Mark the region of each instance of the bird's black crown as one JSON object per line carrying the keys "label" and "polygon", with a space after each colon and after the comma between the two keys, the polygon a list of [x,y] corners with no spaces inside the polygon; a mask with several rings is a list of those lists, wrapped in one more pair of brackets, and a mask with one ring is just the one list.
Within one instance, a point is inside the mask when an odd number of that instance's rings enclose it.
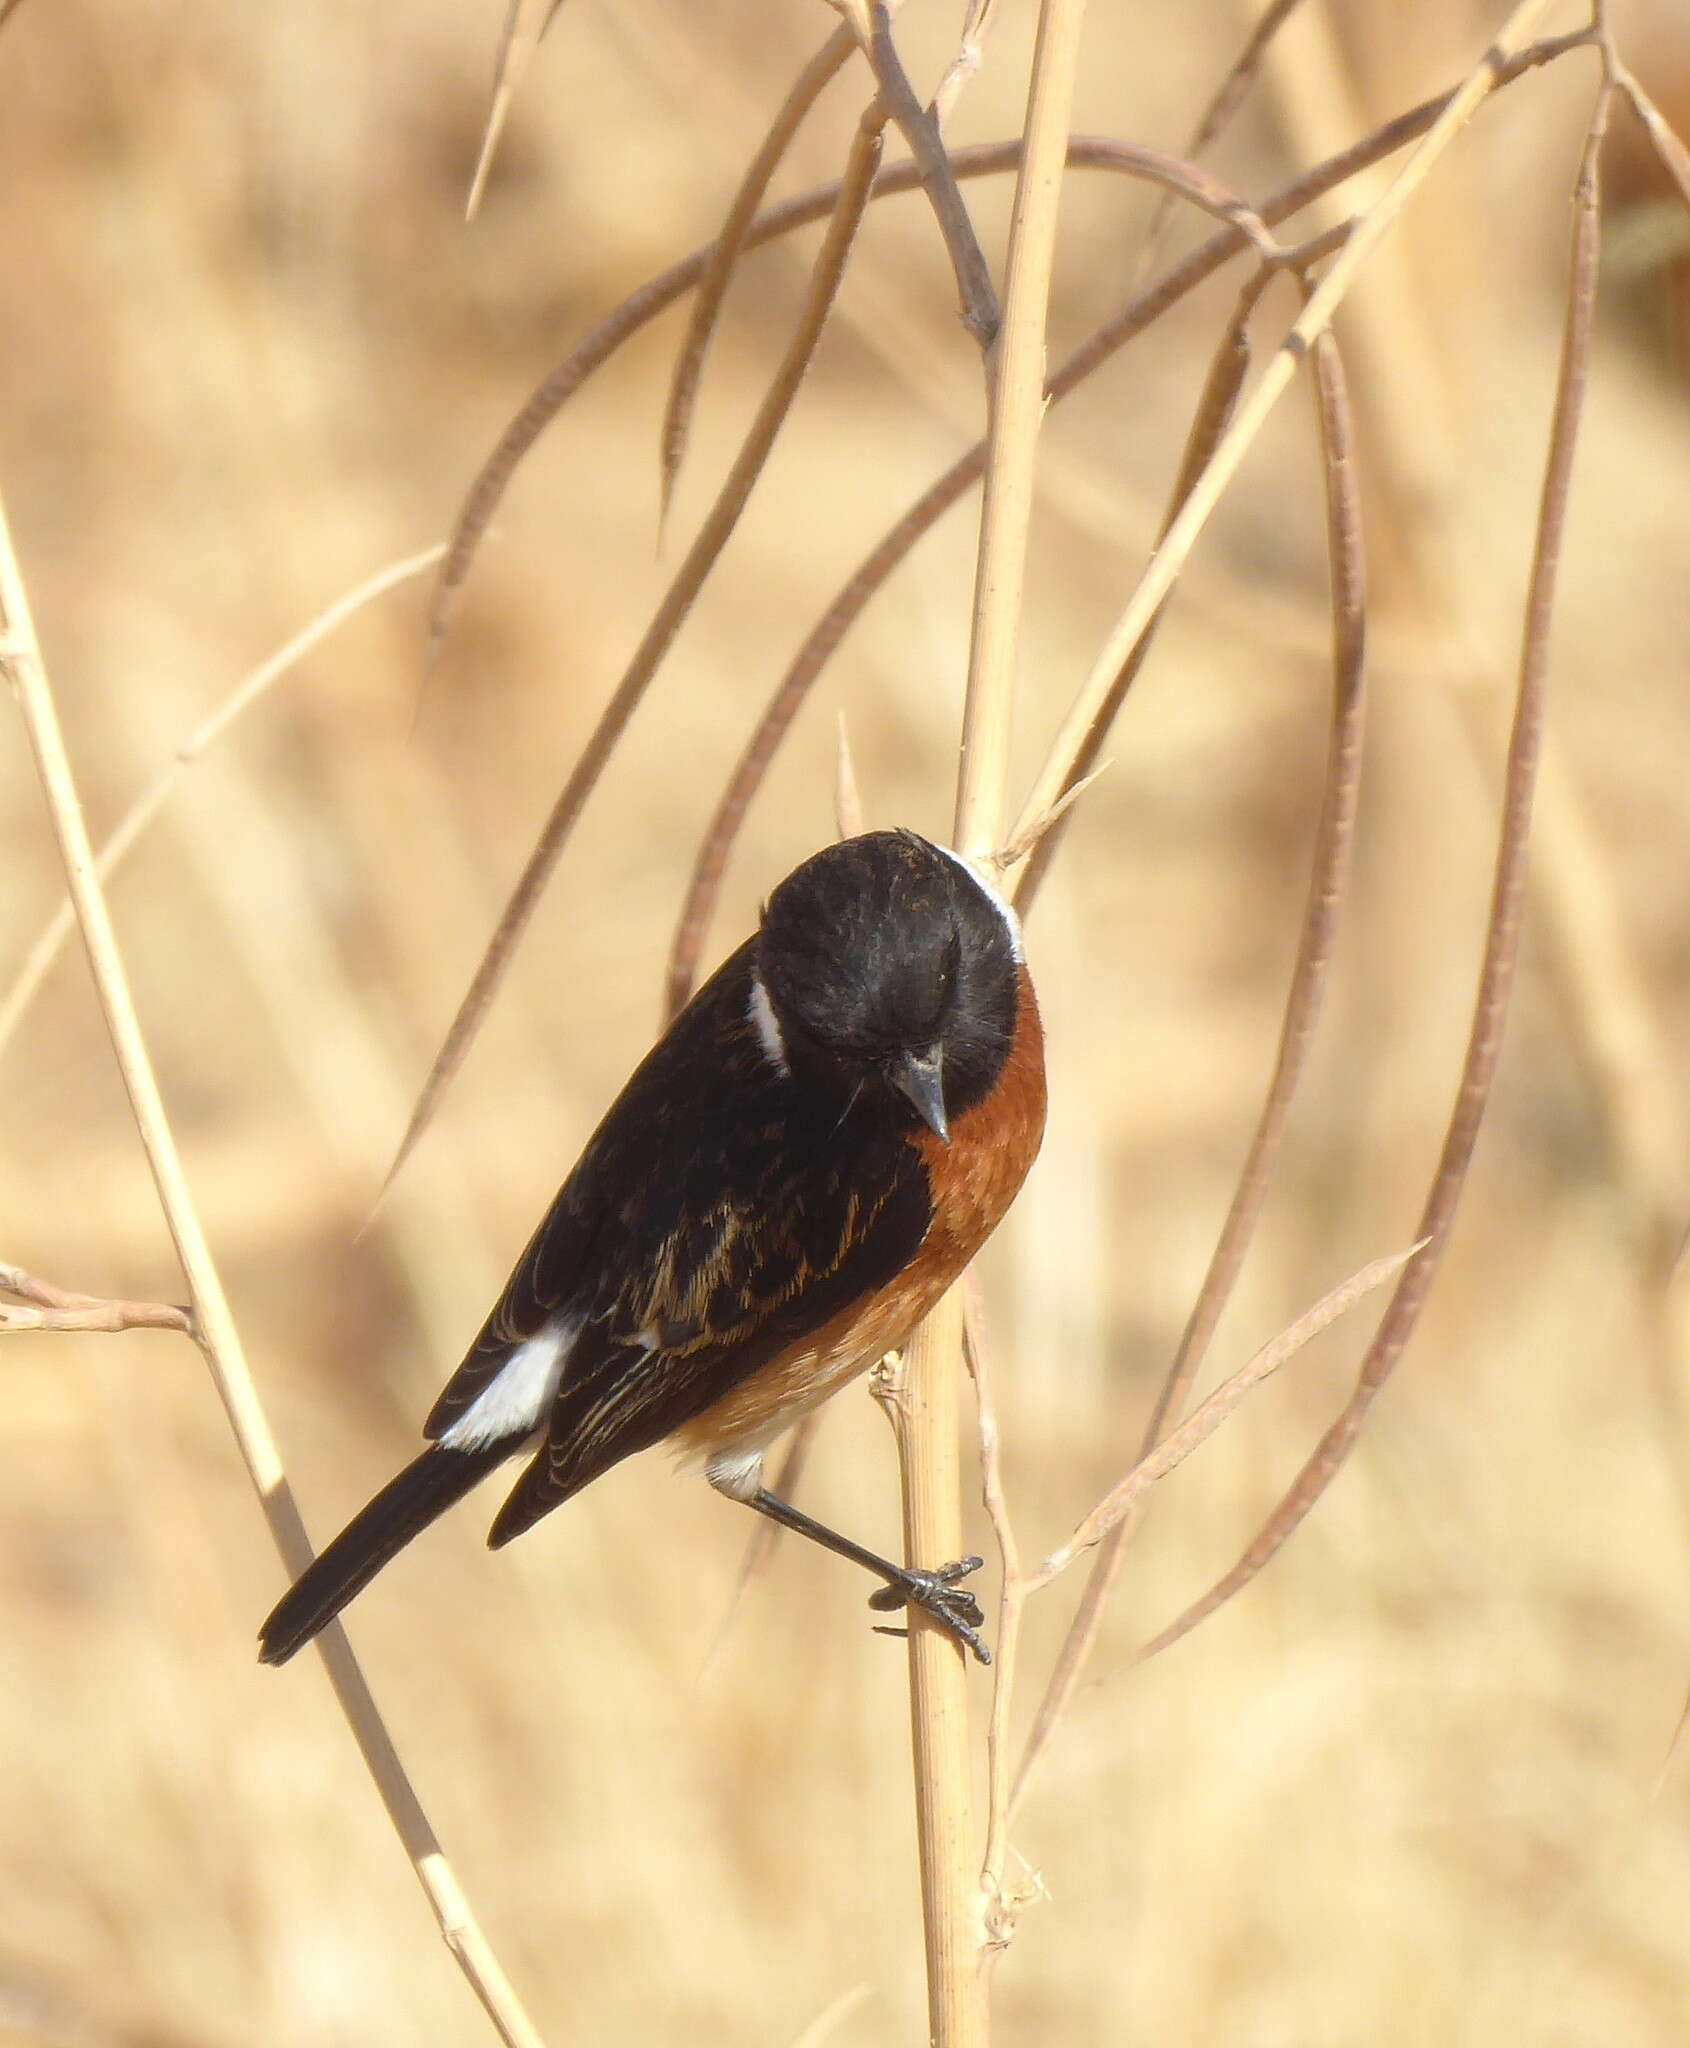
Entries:
{"label": "bird's black crown", "polygon": [[866,1076],[883,1076],[899,1089],[899,1065],[933,1059],[942,1080],[944,1114],[953,1119],[983,1097],[999,1075],[1015,1034],[1020,956],[1011,916],[960,861],[908,830],[872,832],[831,846],[801,864],[774,891],[764,912],[757,948],[757,970],[790,1052],[819,1054],[854,1088]]}

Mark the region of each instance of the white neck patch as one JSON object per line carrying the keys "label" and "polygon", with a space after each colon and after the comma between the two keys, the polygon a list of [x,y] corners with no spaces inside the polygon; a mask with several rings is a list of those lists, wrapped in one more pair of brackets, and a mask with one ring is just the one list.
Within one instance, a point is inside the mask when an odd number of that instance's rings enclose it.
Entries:
{"label": "white neck patch", "polygon": [[760,973],[753,971],[748,1015],[767,1059],[781,1076],[786,1077],[790,1073],[782,1031]]}
{"label": "white neck patch", "polygon": [[951,848],[931,841],[936,849],[961,869],[998,912],[1009,933],[1013,957],[1018,964],[1024,963],[1024,947],[1020,920],[1009,902],[968,860]]}

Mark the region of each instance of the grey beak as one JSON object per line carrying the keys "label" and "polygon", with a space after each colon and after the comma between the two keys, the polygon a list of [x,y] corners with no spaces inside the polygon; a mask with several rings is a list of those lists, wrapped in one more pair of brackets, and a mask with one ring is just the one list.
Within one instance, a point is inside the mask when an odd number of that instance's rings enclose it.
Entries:
{"label": "grey beak", "polygon": [[935,1046],[923,1055],[908,1054],[894,1066],[889,1077],[894,1085],[904,1094],[930,1129],[944,1142],[950,1142],[943,1093],[940,1047]]}

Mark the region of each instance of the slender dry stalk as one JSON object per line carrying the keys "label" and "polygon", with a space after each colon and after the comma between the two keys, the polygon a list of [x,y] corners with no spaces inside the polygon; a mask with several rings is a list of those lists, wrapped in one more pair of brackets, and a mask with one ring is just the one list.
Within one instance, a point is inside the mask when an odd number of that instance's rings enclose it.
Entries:
{"label": "slender dry stalk", "polygon": [[1531,25],[1549,0],[1520,0],[1497,38],[1450,98],[1379,199],[1356,220],[1346,241],[1221,442],[1116,623],[1071,706],[1024,805],[1024,818],[1044,812],[1060,793],[1123,661],[1172,585],[1198,535],[1316,336],[1325,328],[1368,259],[1478,105],[1499,84]]}
{"label": "slender dry stalk", "polygon": [[[988,443],[954,830],[956,847],[976,860],[990,854],[1001,840],[1015,668],[1044,381],[1045,333],[1061,183],[1077,70],[1085,0],[1041,0],[1024,131],[1025,145],[1010,227],[1003,326],[988,345]],[[919,1614],[909,1632],[910,1688],[931,2039],[936,2048],[972,2048],[988,2039],[989,2021],[980,1958],[985,1949],[972,1818],[965,1659],[959,1644]],[[911,1564],[954,1558],[961,1552],[960,1451],[961,1293],[954,1289],[909,1345],[898,1418],[906,1555]]]}
{"label": "slender dry stalk", "polygon": [[1084,18],[1084,0],[1045,0],[1041,8],[1008,250],[1005,324],[990,353],[987,447],[954,834],[958,849],[975,858],[994,852],[1001,841],[1019,628],[1024,602],[1025,560],[1033,497],[1036,445],[1044,414],[1045,335],[1059,201]]}
{"label": "slender dry stalk", "polygon": [[1088,1550],[1103,1541],[1127,1519],[1147,1489],[1175,1469],[1233,1413],[1249,1390],[1276,1372],[1314,1338],[1408,1263],[1420,1247],[1373,1260],[1327,1293],[1227,1379],[1177,1428],[1165,1434],[1078,1525],[1069,1539],[1050,1554],[1026,1582],[1028,1592],[1040,1591]]}
{"label": "slender dry stalk", "polygon": [[942,130],[961,93],[983,66],[985,45],[998,16],[998,0],[969,0],[956,53],[937,86],[929,112],[934,122]]}
{"label": "slender dry stalk", "polygon": [[[1183,152],[1188,159],[1195,160],[1220,137],[1243,102],[1255,80],[1275,36],[1302,0],[1271,0],[1204,109]],[[1171,200],[1165,196],[1158,201],[1149,218],[1134,276],[1142,278],[1161,254],[1171,216]]]}
{"label": "slender dry stalk", "polygon": [[1018,1662],[1021,1621],[1027,1592],[1002,1475],[1001,1433],[984,1311],[977,1280],[971,1272],[964,1280],[965,1359],[974,1385],[982,1498],[995,1536],[1001,1567],[1001,1583],[994,1651],[993,1693],[987,1735],[987,1813],[980,1876],[984,1928],[983,1967],[988,1967],[1007,1946],[1022,1899],[1010,1894],[1006,1876],[1010,1798],[1012,1786],[1010,1724]]}
{"label": "slender dry stalk", "polygon": [[923,108],[911,85],[891,36],[891,12],[883,0],[839,0],[841,11],[874,71],[880,98],[910,150],[952,263],[964,326],[985,352],[998,333],[1000,314],[991,276],[932,111]]}
{"label": "slender dry stalk", "polygon": [[[302,1571],[314,1555],[246,1361],[233,1317],[192,1196],[152,1065],[93,854],[48,675],[41,657],[4,507],[0,499],[0,657],[17,694],[115,1057],[190,1294],[194,1338],[205,1358],[274,1540],[291,1577]],[[409,1856],[445,1939],[507,2048],[541,2048],[541,2040],[493,1953],[408,1776],[342,1629],[335,1623],[317,1640],[332,1686],[385,1808]]]}
{"label": "slender dry stalk", "polygon": [[[1349,871],[1358,801],[1364,717],[1365,579],[1360,500],[1349,399],[1337,345],[1328,333],[1317,341],[1311,360],[1325,492],[1333,639],[1333,694],[1320,815],[1312,854],[1309,886],[1275,1057],[1262,1107],[1214,1252],[1140,1444],[1146,1457],[1177,1422],[1252,1242],[1321,1009]],[[1030,1728],[1016,1782],[1014,1799],[1022,1797],[1081,1681],[1137,1522],[1129,1513],[1108,1532]]]}
{"label": "slender dry stalk", "polygon": [[1571,473],[1587,380],[1599,258],[1600,218],[1599,152],[1615,87],[1606,69],[1578,169],[1564,338],[1525,614],[1519,677],[1504,784],[1498,848],[1472,1026],[1448,1128],[1418,1228],[1424,1246],[1410,1261],[1363,1360],[1354,1392],[1256,1538],[1231,1570],[1142,1649],[1141,1660],[1169,1647],[1256,1576],[1291,1536],[1341,1467],[1412,1332],[1445,1248],[1495,1073],[1517,956],[1533,795],[1541,747],[1553,602],[1565,528]]}
{"label": "slender dry stalk", "polygon": [[10,1264],[0,1262],[0,1292],[23,1306],[0,1302],[0,1333],[31,1331],[114,1333],[135,1329],[163,1329],[192,1336],[193,1324],[189,1309],[172,1304],[104,1298],[68,1291]]}
{"label": "slender dry stalk", "polygon": [[[665,995],[671,1015],[684,1002],[696,976],[709,919],[739,829],[786,733],[815,682],[862,612],[916,544],[983,474],[984,440],[957,460],[900,518],[840,588],[793,659],[756,726],[704,835],[672,943]],[[1045,389],[1050,404],[1067,396],[1106,361],[1206,280],[1247,243],[1235,227],[1212,236],[1153,285],[1136,293],[1053,373]],[[1426,100],[1292,181],[1261,204],[1259,218],[1271,228],[1336,187],[1425,133],[1452,99],[1453,91]],[[1588,43],[1586,30],[1536,42],[1505,65],[1498,89]],[[1139,153],[1093,137],[1070,142],[1069,165],[1117,169],[1132,174]],[[501,490],[541,421],[520,443],[513,426],[482,474],[488,488]],[[1014,163],[1019,144],[983,146],[979,157],[959,151],[953,161],[960,177],[979,175]],[[1019,822],[1008,844],[1031,844],[1054,805]],[[1339,247],[1349,231],[1346,224],[1297,253],[1309,261],[1325,246]],[[547,386],[540,387],[517,422],[528,421]]]}
{"label": "slender dry stalk", "polygon": [[[1181,457],[1181,461],[1160,530],[1164,535],[1233,417],[1252,360],[1247,328],[1259,299],[1276,273],[1265,265],[1246,280],[1215,349]],[[1012,896],[1024,913],[1031,907],[1063,837],[1062,824],[1074,795],[1093,777],[1101,748],[1149,653],[1167,606],[1164,600],[1129,653],[1054,806],[1029,825],[1039,827],[1022,855],[1023,834],[1003,853],[1005,874],[1026,860]]]}
{"label": "slender dry stalk", "polygon": [[674,365],[660,433],[660,524],[665,521],[686,448],[704,363],[732,277],[763,196],[806,116],[858,46],[849,28],[843,25],[835,29],[814,57],[801,70],[737,188],[696,289],[687,329]]}
{"label": "slender dry stalk", "polygon": [[563,0],[510,0],[495,66],[495,81],[465,208],[466,221],[475,218],[498,144],[520,81]]}
{"label": "slender dry stalk", "polygon": [[1658,107],[1630,71],[1616,66],[1616,83],[1653,146],[1662,165],[1672,179],[1686,208],[1690,210],[1690,150],[1676,133]]}
{"label": "slender dry stalk", "polygon": [[805,305],[788,348],[728,477],[552,807],[421,1090],[384,1185],[389,1186],[430,1121],[443,1090],[459,1066],[587,800],[738,521],[795,398],[837,293],[880,157],[885,113],[875,102],[859,123],[833,217],[815,264]]}
{"label": "slender dry stalk", "polygon": [[[162,810],[184,770],[203,755],[246,711],[345,621],[382,594],[439,562],[446,550],[442,543],[387,566],[337,599],[246,676],[177,747],[171,759],[132,802],[97,853],[95,870],[104,884]],[[75,923],[75,910],[67,895],[37,938],[0,1006],[0,1053],[4,1050],[59,955]]]}

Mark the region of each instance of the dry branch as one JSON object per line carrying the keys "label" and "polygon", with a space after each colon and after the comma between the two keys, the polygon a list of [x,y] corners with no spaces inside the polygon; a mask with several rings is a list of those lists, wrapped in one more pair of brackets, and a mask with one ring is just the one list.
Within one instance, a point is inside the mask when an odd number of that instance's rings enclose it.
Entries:
{"label": "dry branch", "polygon": [[[1312,353],[1313,383],[1325,489],[1333,638],[1333,695],[1320,816],[1315,838],[1307,897],[1273,1065],[1262,1107],[1214,1252],[1142,1438],[1141,1457],[1147,1457],[1177,1423],[1251,1244],[1320,1013],[1348,875],[1358,801],[1364,713],[1365,587],[1360,503],[1349,402],[1336,342],[1323,334]],[[1017,1779],[1016,1798],[1024,1792],[1079,1684],[1136,1525],[1129,1513],[1107,1534],[1029,1732]]]}
{"label": "dry branch", "polygon": [[155,1302],[110,1299],[67,1291],[9,1264],[0,1264],[0,1295],[8,1295],[23,1307],[0,1303],[0,1333],[30,1331],[115,1333],[136,1329],[163,1329],[193,1336],[192,1314],[185,1307]]}
{"label": "dry branch", "polygon": [[1525,614],[1520,670],[1504,783],[1499,841],[1472,1025],[1451,1116],[1417,1234],[1425,1242],[1402,1276],[1359,1370],[1355,1391],[1256,1538],[1231,1570],[1142,1649],[1143,1658],[1169,1647],[1250,1581],[1293,1534],[1347,1458],[1373,1403],[1409,1340],[1447,1243],[1495,1072],[1517,956],[1532,803],[1542,739],[1551,619],[1574,455],[1587,379],[1599,255],[1600,220],[1599,151],[1613,91],[1606,73],[1587,135],[1575,185],[1575,210],[1563,346]]}
{"label": "dry branch", "polygon": [[[97,853],[95,866],[102,883],[107,882],[165,805],[184,769],[198,759],[255,703],[346,620],[387,590],[437,564],[446,550],[442,543],[387,566],[333,602],[236,685],[214,712],[179,743],[169,762],[132,802]],[[67,895],[28,952],[18,974],[0,1006],[0,1048],[2,1053],[59,955],[75,923],[75,910]]]}
{"label": "dry branch", "polygon": [[[120,1074],[191,1297],[192,1332],[209,1368],[278,1550],[290,1576],[297,1576],[314,1555],[255,1387],[185,1173],[147,1048],[92,850],[48,675],[42,660],[4,508],[0,501],[0,660],[16,691]],[[409,1856],[444,1937],[507,2048],[542,2048],[541,2040],[494,1955],[412,1786],[342,1628],[333,1623],[318,1640],[332,1686],[387,1813]]]}
{"label": "dry branch", "polygon": [[855,37],[841,24],[800,73],[737,188],[695,292],[687,329],[674,366],[660,434],[660,522],[665,519],[685,452],[703,365],[732,276],[766,189],[807,114],[856,48]]}
{"label": "dry branch", "polygon": [[545,822],[420,1093],[386,1180],[390,1184],[429,1122],[442,1091],[461,1062],[587,800],[738,521],[799,388],[837,293],[879,160],[885,113],[874,104],[861,119],[829,229],[813,269],[810,289],[794,335],[721,492],[682,563]]}

